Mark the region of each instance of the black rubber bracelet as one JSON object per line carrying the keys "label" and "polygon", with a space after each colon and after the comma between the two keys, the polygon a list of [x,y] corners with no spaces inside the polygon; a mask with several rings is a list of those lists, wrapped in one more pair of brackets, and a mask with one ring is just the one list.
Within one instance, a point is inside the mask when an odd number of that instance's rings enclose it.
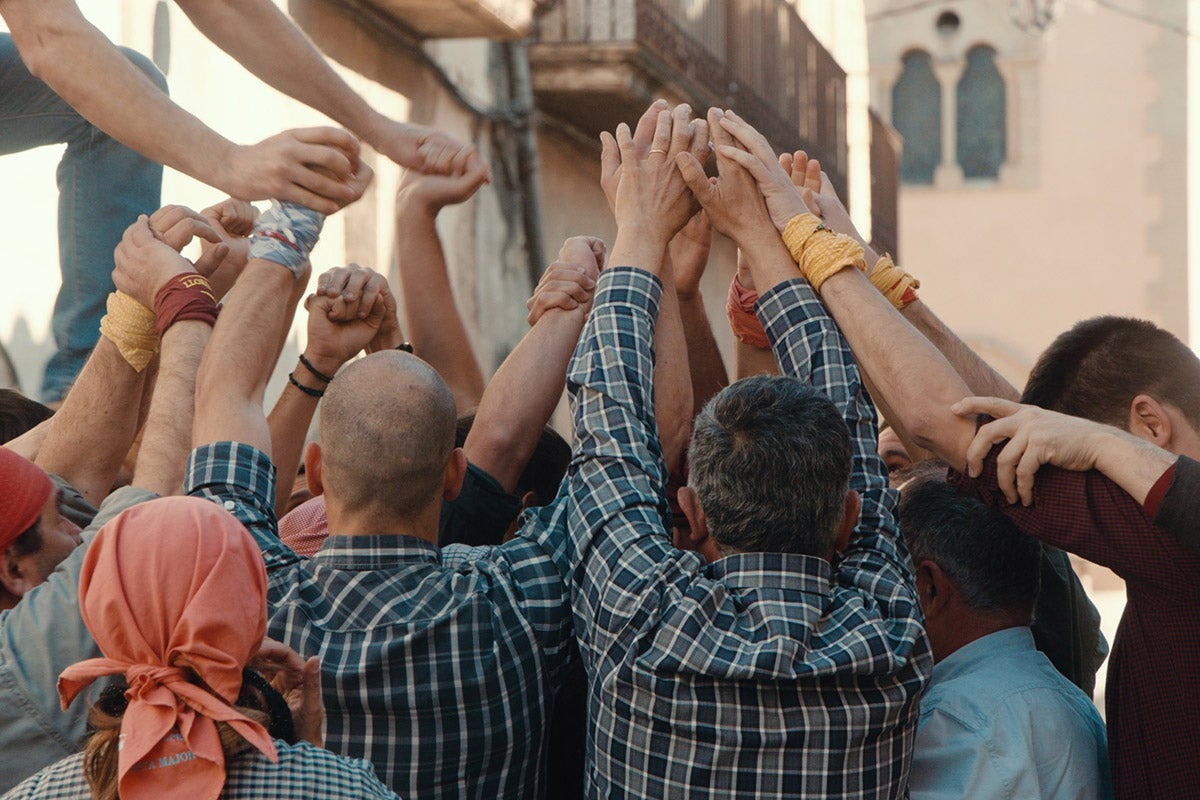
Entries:
{"label": "black rubber bracelet", "polygon": [[299,356],[300,363],[316,378],[326,383],[330,383],[334,378],[325,374],[317,370],[305,356],[302,352]]}
{"label": "black rubber bracelet", "polygon": [[305,394],[318,399],[324,396],[324,391],[305,386],[297,381],[294,376],[294,373],[290,373],[288,377],[290,383]]}
{"label": "black rubber bracelet", "polygon": [[412,344],[406,341],[398,345],[395,349],[401,351],[406,352],[412,354],[414,353],[414,349]]}

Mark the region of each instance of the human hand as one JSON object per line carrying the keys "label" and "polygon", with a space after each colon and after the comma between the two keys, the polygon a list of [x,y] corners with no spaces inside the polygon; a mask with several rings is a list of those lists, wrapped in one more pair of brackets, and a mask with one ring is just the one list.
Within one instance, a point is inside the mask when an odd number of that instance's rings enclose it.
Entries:
{"label": "human hand", "polygon": [[[615,136],[604,130],[600,135],[602,148],[601,159],[601,174],[600,183],[609,205],[610,211],[615,213],[617,189],[620,183],[621,169],[621,154]],[[639,148],[649,148],[653,140],[659,114],[664,111],[670,111],[670,107],[666,100],[658,99],[651,104],[639,119],[633,132],[633,140]]]}
{"label": "human hand", "polygon": [[162,286],[173,277],[179,274],[197,272],[192,263],[182,256],[171,246],[157,237],[152,230],[147,216],[142,215],[128,227],[114,252],[114,263],[113,280],[118,290],[130,296],[147,308],[153,309],[155,298]]}
{"label": "human hand", "polygon": [[699,294],[701,280],[708,263],[711,248],[713,227],[707,213],[703,209],[694,215],[679,233],[671,240],[668,249],[673,266],[676,291],[680,300],[688,300]]}
{"label": "human hand", "polygon": [[663,251],[669,242],[698,209],[696,202],[675,165],[676,155],[689,152],[697,162],[708,155],[708,124],[702,120],[692,120],[690,107],[684,104],[671,111],[659,111],[653,137],[647,148],[635,140],[628,126],[623,123],[618,127],[615,137],[620,155],[620,179],[615,196],[615,212],[620,240],[622,232],[628,241],[636,241],[641,246]]}
{"label": "human hand", "polygon": [[[228,251],[207,277],[213,289],[214,296],[220,299],[230,290],[247,264],[250,245],[249,235],[253,230],[259,212],[254,206],[243,200],[229,198],[219,203],[209,207],[200,212],[219,237]],[[211,258],[210,250],[220,246],[201,239],[202,259]]]}
{"label": "human hand", "polygon": [[[778,232],[782,233],[791,219],[798,215],[811,212],[805,203],[789,172],[784,170],[765,137],[734,112],[730,110],[720,115],[718,124],[721,129],[731,135],[735,141],[718,148],[718,155],[723,155],[735,161],[751,173],[758,183],[773,222]],[[718,136],[714,130],[714,142]]]}
{"label": "human hand", "polygon": [[487,167],[480,161],[473,167],[468,167],[464,161],[459,170],[448,175],[438,174],[426,174],[413,169],[407,170],[402,177],[397,195],[397,213],[402,214],[409,209],[435,216],[444,206],[460,204],[471,198],[482,185],[488,181]]}
{"label": "human hand", "polygon": [[533,294],[526,304],[529,311],[527,321],[533,327],[548,310],[556,308],[569,311],[581,308],[586,312],[590,307],[598,275],[604,264],[605,248],[602,241],[593,237],[572,237],[565,242],[556,261],[547,268]]}
{"label": "human hand", "polygon": [[709,128],[712,133],[719,177],[710,180],[697,159],[686,153],[677,158],[679,169],[688,186],[708,215],[715,228],[735,241],[741,249],[752,248],[758,244],[778,241],[779,235],[774,225],[758,181],[735,155],[750,156],[723,126],[724,112],[718,109],[709,109]]}
{"label": "human hand", "polygon": [[878,258],[866,240],[862,237],[828,177],[822,170],[818,160],[809,158],[804,150],[792,153],[780,153],[779,158],[780,166],[790,174],[793,184],[799,189],[806,206],[834,232],[850,236],[864,248],[867,263],[872,271]]}
{"label": "human hand", "polygon": [[285,131],[253,145],[236,146],[226,160],[224,174],[212,183],[235,197],[251,200],[274,199],[293,202],[324,214],[331,214],[360,197],[369,181],[370,171],[368,166],[364,183],[361,176],[358,139],[346,131],[328,126]]}
{"label": "human hand", "polygon": [[319,747],[323,747],[322,731],[325,713],[320,684],[320,659],[315,656],[305,660],[294,650],[285,644],[265,637],[257,655],[250,660],[247,665],[261,674],[283,696],[291,711],[296,734],[299,740],[306,741]]}
{"label": "human hand", "polygon": [[1095,468],[1104,434],[1113,429],[1095,422],[1004,399],[987,397],[967,397],[952,406],[953,412],[967,418],[985,414],[996,418],[979,428],[967,451],[967,472],[974,478],[981,474],[984,460],[996,444],[1008,440],[997,458],[997,482],[1009,503],[1019,502],[1028,507],[1033,501],[1034,476],[1040,467],[1048,463],[1073,471],[1085,471]]}
{"label": "human hand", "polygon": [[490,169],[474,145],[466,143],[446,133],[427,126],[409,123],[403,123],[384,118],[368,139],[380,153],[405,168],[429,175],[461,176],[469,173],[482,172],[484,182],[491,182]]}
{"label": "human hand", "polygon": [[[305,351],[306,358],[322,373],[331,377],[344,364],[377,339],[384,327],[391,292],[383,275],[355,264],[326,271],[318,279],[318,291],[305,299],[305,307],[308,312],[308,339]],[[393,319],[395,314],[395,298],[390,301]]]}

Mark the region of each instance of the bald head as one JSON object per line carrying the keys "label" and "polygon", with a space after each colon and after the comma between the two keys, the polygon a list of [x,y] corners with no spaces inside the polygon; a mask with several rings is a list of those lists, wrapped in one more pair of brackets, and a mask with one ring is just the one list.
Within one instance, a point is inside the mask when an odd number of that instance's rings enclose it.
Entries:
{"label": "bald head", "polygon": [[397,351],[375,353],[346,366],[328,387],[320,413],[320,438],[323,481],[327,493],[347,510],[361,510],[374,507],[400,518],[412,517],[440,498],[445,471],[455,444],[456,408],[448,387],[435,370],[415,356]]}

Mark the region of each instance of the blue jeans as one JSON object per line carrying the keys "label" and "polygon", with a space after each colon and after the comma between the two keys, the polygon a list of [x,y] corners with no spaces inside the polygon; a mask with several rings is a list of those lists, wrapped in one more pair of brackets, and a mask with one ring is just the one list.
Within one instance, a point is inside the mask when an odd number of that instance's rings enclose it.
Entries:
{"label": "blue jeans", "polygon": [[[143,213],[150,214],[160,206],[162,167],[114,140],[89,123],[25,67],[9,34],[0,33],[0,154],[18,152],[42,145],[67,143],[67,148],[56,173],[59,191],[58,228],[62,285],[54,307],[52,325],[57,351],[46,366],[41,391],[44,402],[61,399],[75,379],[97,341],[108,293],[112,291],[113,252],[127,226]],[[136,52],[122,48],[126,55],[166,92],[166,80],[150,61]]]}

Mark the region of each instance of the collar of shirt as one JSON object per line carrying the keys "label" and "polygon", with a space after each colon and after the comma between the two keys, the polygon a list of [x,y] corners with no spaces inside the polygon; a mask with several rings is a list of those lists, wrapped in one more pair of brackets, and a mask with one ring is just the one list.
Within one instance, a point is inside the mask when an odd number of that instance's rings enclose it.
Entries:
{"label": "collar of shirt", "polygon": [[934,665],[932,677],[932,683],[944,681],[974,672],[986,663],[1003,654],[1036,649],[1031,629],[1027,626],[1019,626],[1001,630],[984,636],[956,650],[947,657]]}
{"label": "collar of shirt", "polygon": [[314,563],[337,569],[365,571],[390,568],[420,562],[441,565],[441,554],[437,546],[416,536],[392,535],[346,536],[330,535],[312,559]]}
{"label": "collar of shirt", "polygon": [[708,576],[733,589],[782,589],[824,596],[828,596],[832,588],[832,567],[828,561],[815,556],[779,553],[758,552],[754,553],[736,553],[722,558],[708,566]]}

